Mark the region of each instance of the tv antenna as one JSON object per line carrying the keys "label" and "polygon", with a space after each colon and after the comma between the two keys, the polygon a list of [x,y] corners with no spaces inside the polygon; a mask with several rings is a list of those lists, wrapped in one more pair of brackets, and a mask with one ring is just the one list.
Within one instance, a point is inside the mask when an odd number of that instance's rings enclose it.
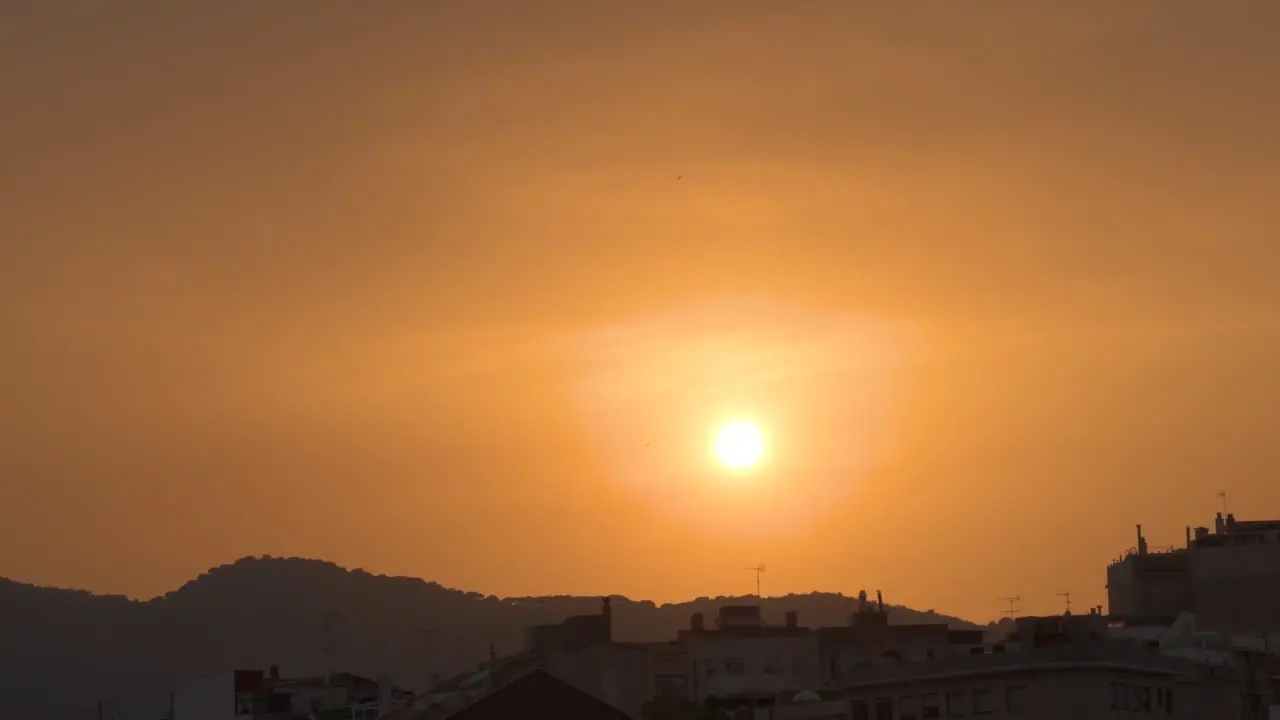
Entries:
{"label": "tv antenna", "polygon": [[747,568],[746,569],[755,573],[756,581],[756,596],[759,600],[761,597],[761,576],[766,570],[764,563],[758,563],[756,566]]}
{"label": "tv antenna", "polygon": [[1008,609],[1003,611],[1002,614],[1012,618],[1017,616],[1019,612],[1017,605],[1021,600],[1020,596],[1003,597],[999,600],[1008,604]]}
{"label": "tv antenna", "polygon": [[1065,605],[1065,613],[1070,615],[1071,607],[1071,592],[1063,592],[1056,594],[1060,597],[1064,599]]}
{"label": "tv antenna", "polygon": [[1221,501],[1222,507],[1222,512],[1224,516],[1228,514],[1227,494],[1225,490],[1217,492],[1217,494]]}

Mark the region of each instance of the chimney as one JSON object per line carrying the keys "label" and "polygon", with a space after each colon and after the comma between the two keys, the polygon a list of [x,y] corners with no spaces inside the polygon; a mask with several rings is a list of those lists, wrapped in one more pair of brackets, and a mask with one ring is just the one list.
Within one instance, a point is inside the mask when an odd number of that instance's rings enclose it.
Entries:
{"label": "chimney", "polygon": [[703,612],[695,612],[691,617],[690,625],[692,630],[700,631],[705,629],[705,622]]}
{"label": "chimney", "polygon": [[612,617],[611,598],[607,596],[602,597],[602,613],[604,620],[606,637],[605,638],[605,643],[611,643],[613,639],[612,632]]}
{"label": "chimney", "polygon": [[794,628],[798,627],[798,613],[795,611],[787,611],[785,615],[786,628]]}
{"label": "chimney", "polygon": [[884,604],[882,594],[880,590],[877,590],[876,593],[878,609],[880,613],[884,613]]}
{"label": "chimney", "polygon": [[1190,547],[1191,543],[1191,527],[1186,525],[1185,532],[1185,537],[1186,547]]}
{"label": "chimney", "polygon": [[1225,524],[1224,519],[1222,513],[1216,513],[1215,522],[1215,532],[1218,534],[1223,534],[1225,531]]}
{"label": "chimney", "polygon": [[278,665],[273,665],[269,666],[268,675],[269,679],[273,681],[278,681],[280,678]]}
{"label": "chimney", "polygon": [[1144,556],[1147,552],[1147,545],[1142,533],[1142,524],[1136,525],[1137,531],[1137,553]]}

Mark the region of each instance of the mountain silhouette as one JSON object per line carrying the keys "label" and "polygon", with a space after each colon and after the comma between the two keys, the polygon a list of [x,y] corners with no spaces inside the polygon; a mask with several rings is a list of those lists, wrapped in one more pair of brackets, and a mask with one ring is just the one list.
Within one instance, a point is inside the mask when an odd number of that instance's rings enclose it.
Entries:
{"label": "mountain silhouette", "polygon": [[[170,689],[183,680],[229,669],[278,667],[284,676],[316,676],[340,669],[369,677],[389,671],[396,685],[421,691],[436,679],[471,668],[491,656],[520,650],[525,626],[557,622],[570,615],[598,612],[600,598],[567,596],[504,598],[451,589],[417,578],[381,576],[310,558],[247,558],[212,569],[174,591],[147,601],[31,585],[0,578],[0,716],[32,719],[95,718],[101,701],[106,719],[155,720],[165,716]],[[670,640],[695,611],[713,618],[720,605],[760,602],[766,622],[782,622],[787,611],[798,611],[801,625],[845,625],[858,600],[829,592],[772,598],[704,597],[688,602],[663,605],[617,597],[612,601],[615,639],[633,641]],[[887,605],[891,623],[946,623],[958,628],[983,627],[951,616]]]}

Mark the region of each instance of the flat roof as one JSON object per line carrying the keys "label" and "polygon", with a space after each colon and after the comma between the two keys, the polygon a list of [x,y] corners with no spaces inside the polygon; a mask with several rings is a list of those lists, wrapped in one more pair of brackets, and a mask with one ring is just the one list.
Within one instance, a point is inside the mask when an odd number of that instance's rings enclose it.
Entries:
{"label": "flat roof", "polygon": [[1168,657],[1139,644],[1098,642],[1070,644],[1046,648],[1027,649],[943,659],[857,669],[841,682],[842,688],[853,689],[929,681],[1011,674],[1087,670],[1111,670],[1146,675],[1185,676],[1194,672],[1195,664],[1186,659]]}

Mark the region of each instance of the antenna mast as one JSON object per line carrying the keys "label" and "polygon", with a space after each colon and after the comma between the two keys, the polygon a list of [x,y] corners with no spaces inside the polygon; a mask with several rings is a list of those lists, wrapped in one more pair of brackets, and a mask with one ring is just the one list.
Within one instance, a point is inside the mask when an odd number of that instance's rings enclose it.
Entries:
{"label": "antenna mast", "polygon": [[999,600],[1008,604],[1008,609],[1003,611],[1002,614],[1014,618],[1019,614],[1019,610],[1017,606],[1021,599],[1020,596],[1003,597]]}
{"label": "antenna mast", "polygon": [[757,566],[746,568],[748,571],[752,571],[755,573],[756,581],[756,595],[757,599],[761,599],[761,575],[765,572],[766,568],[763,563],[758,563]]}
{"label": "antenna mast", "polygon": [[1221,500],[1222,506],[1222,512],[1224,516],[1228,514],[1227,494],[1225,490],[1218,492],[1218,495]]}
{"label": "antenna mast", "polygon": [[1065,613],[1070,615],[1071,607],[1071,592],[1063,592],[1056,594],[1060,597],[1064,598],[1065,604]]}

